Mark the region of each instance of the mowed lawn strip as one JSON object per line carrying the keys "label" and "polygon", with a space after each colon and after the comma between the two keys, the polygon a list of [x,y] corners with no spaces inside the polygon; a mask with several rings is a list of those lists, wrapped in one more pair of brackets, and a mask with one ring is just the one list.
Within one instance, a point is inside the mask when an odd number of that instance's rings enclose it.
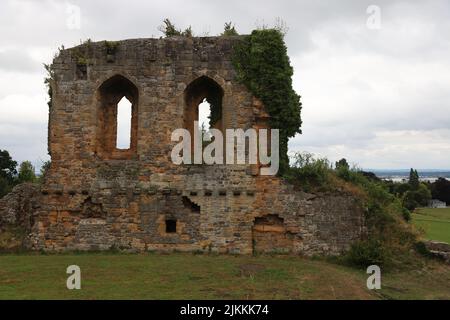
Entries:
{"label": "mowed lawn strip", "polygon": [[450,243],[450,208],[418,208],[413,215],[413,223],[424,230],[426,239],[431,240],[441,241],[445,242]]}
{"label": "mowed lawn strip", "polygon": [[[242,256],[220,255],[199,255],[179,253],[165,254],[121,254],[91,253],[89,254],[45,255],[0,255],[0,299],[376,299],[380,298],[409,299],[450,299],[450,268],[433,262],[426,272],[417,272],[387,273],[382,275],[382,291],[369,291],[366,286],[367,274],[362,270],[358,270],[340,265],[321,259],[313,259],[291,256]],[[81,268],[81,290],[67,290],[66,285],[66,267],[74,264]]]}

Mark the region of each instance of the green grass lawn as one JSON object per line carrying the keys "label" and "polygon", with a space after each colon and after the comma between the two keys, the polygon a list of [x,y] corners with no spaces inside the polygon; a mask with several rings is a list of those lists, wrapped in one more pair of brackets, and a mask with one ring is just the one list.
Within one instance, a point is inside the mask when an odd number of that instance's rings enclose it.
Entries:
{"label": "green grass lawn", "polygon": [[[88,253],[90,254],[44,255],[33,254],[15,255],[0,255],[0,299],[378,299],[382,298],[405,299],[450,299],[450,267],[437,262],[431,261],[412,271],[382,273],[382,290],[372,292],[366,288],[367,276],[364,272],[321,259],[312,259],[290,256],[257,256],[199,255],[178,253],[166,254],[134,254]],[[73,264],[81,266],[82,290],[67,290],[66,285],[66,267]]]}
{"label": "green grass lawn", "polygon": [[436,240],[445,242],[450,243],[450,208],[420,208],[416,209],[413,215],[413,221],[415,225],[421,228],[425,231],[425,238],[431,240]]}

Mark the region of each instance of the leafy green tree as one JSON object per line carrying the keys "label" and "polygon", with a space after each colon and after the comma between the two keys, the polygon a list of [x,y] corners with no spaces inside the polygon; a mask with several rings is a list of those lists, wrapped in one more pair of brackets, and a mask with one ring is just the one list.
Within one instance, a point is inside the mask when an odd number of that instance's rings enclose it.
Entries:
{"label": "leafy green tree", "polygon": [[396,194],[400,196],[403,196],[407,191],[411,190],[410,184],[408,183],[396,183],[394,187],[394,194]]}
{"label": "leafy green tree", "polygon": [[409,180],[409,184],[411,188],[411,190],[417,190],[419,187],[420,182],[419,181],[419,176],[417,170],[415,170],[412,168],[410,169]]}
{"label": "leafy green tree", "polygon": [[234,36],[238,35],[238,33],[235,28],[234,24],[231,23],[233,22],[226,22],[224,28],[224,32],[220,35],[223,36]]}
{"label": "leafy green tree", "polygon": [[252,94],[263,102],[266,110],[270,116],[270,125],[272,129],[279,129],[279,146],[280,166],[278,174],[283,175],[289,170],[289,159],[287,154],[288,148],[288,140],[296,134],[301,132],[301,106],[300,97],[293,88],[292,83],[293,68],[292,68],[284,40],[284,35],[279,30],[273,29],[264,29],[262,30],[255,30],[241,42],[234,46],[233,64],[237,73],[237,79],[246,86]]}
{"label": "leafy green tree", "polygon": [[18,177],[18,181],[19,183],[30,182],[36,182],[35,168],[34,167],[30,161],[25,161],[20,164]]}
{"label": "leafy green tree", "polygon": [[[368,171],[362,171],[361,169],[360,173],[364,176],[370,180],[377,182],[382,182],[382,179],[378,178],[375,173]],[[384,183],[388,188],[389,188],[389,183]]]}
{"label": "leafy green tree", "polygon": [[440,177],[435,182],[431,184],[432,196],[434,198],[447,203],[447,205],[450,205],[450,181],[444,178]]}
{"label": "leafy green tree", "polygon": [[17,173],[16,166],[17,168],[17,162],[13,160],[7,150],[0,150],[0,197],[2,197],[9,192],[10,192],[16,181],[15,181]]}
{"label": "leafy green tree", "polygon": [[50,168],[51,164],[51,161],[49,160],[47,161],[45,161],[42,165],[40,171],[40,176],[42,177],[46,176],[47,173]]}
{"label": "leafy green tree", "polygon": [[347,181],[350,179],[350,167],[346,159],[344,158],[343,158],[336,162],[335,163],[335,169],[337,176]]}
{"label": "leafy green tree", "polygon": [[346,159],[344,158],[341,159],[335,163],[336,170],[337,169],[344,168],[348,170],[350,167]]}
{"label": "leafy green tree", "polygon": [[422,206],[427,206],[432,197],[431,191],[426,184],[422,183],[421,182],[417,191],[417,192],[419,196],[418,201],[421,207]]}
{"label": "leafy green tree", "polygon": [[160,26],[159,29],[165,36],[166,37],[180,36],[191,37],[193,36],[193,32],[191,26],[190,26],[183,31],[180,31],[182,30],[176,28],[174,24],[167,18],[163,21],[164,25]]}
{"label": "leafy green tree", "polygon": [[0,150],[0,175],[8,180],[13,181],[15,176],[17,173],[16,166],[17,168],[17,162],[13,160],[12,159],[8,151],[6,150]]}
{"label": "leafy green tree", "polygon": [[421,182],[416,190],[411,190],[407,191],[404,195],[403,201],[403,205],[409,210],[413,210],[418,207],[425,206],[426,206],[431,199],[431,192],[428,187],[424,184],[422,183]]}
{"label": "leafy green tree", "polygon": [[174,24],[167,18],[163,20],[164,25],[160,26],[159,29],[162,33],[163,32],[166,37],[178,36],[181,35],[181,31],[177,29],[176,28]]}

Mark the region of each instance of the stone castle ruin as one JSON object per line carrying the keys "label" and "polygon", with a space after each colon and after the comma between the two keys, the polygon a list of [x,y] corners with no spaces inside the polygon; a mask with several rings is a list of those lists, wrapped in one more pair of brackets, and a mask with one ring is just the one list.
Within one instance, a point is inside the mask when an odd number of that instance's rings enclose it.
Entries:
{"label": "stone castle ruin", "polygon": [[[194,129],[194,121],[198,121],[198,106],[205,98],[219,108],[219,117],[213,126],[223,131],[227,128],[257,129],[270,128],[269,117],[262,103],[237,81],[231,60],[233,46],[242,36],[193,38],[177,37],[161,39],[136,39],[113,42],[92,42],[62,51],[53,61],[52,98],[49,114],[48,146],[51,157],[51,167],[41,188],[30,219],[29,246],[35,249],[51,251],[76,250],[105,250],[113,248],[132,251],[163,250],[195,251],[250,254],[256,252],[288,252],[308,255],[317,254],[338,254],[349,247],[352,242],[361,238],[363,227],[363,210],[354,197],[343,194],[311,194],[296,190],[280,177],[260,175],[258,164],[208,165],[204,164],[176,165],[171,160],[170,153],[176,142],[171,141],[171,133],[178,128]],[[132,103],[130,145],[128,149],[117,149],[117,104],[124,96]]]}

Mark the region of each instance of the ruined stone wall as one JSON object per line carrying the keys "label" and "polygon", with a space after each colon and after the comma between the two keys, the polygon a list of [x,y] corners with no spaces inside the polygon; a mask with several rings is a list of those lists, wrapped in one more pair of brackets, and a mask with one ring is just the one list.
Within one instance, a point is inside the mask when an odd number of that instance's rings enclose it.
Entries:
{"label": "ruined stone wall", "polygon": [[36,215],[39,210],[41,201],[40,200],[41,195],[39,186],[31,183],[23,183],[14,187],[11,192],[0,199],[0,251],[12,251],[17,250],[30,249],[33,244],[29,241],[33,236],[32,229],[38,219]]}
{"label": "ruined stone wall", "polygon": [[[37,213],[38,219],[33,228],[33,247],[45,250],[83,250],[115,248],[129,250],[198,250],[249,254],[255,251],[283,251],[310,254],[338,254],[361,236],[363,211],[350,195],[312,195],[296,191],[278,177],[260,176],[256,165],[174,165],[169,155],[176,142],[171,142],[171,133],[178,128],[190,129],[190,123],[199,115],[191,106],[213,91],[221,104],[222,116],[215,128],[268,128],[268,116],[261,103],[250,94],[243,85],[236,82],[231,60],[233,44],[241,37],[216,37],[194,38],[175,37],[166,39],[134,39],[114,43],[96,42],[61,51],[53,63],[54,77],[52,84],[53,93],[49,125],[49,149],[52,160],[51,168],[41,191],[41,204]],[[115,149],[117,103],[123,95],[132,102],[131,145],[127,150]]]}

